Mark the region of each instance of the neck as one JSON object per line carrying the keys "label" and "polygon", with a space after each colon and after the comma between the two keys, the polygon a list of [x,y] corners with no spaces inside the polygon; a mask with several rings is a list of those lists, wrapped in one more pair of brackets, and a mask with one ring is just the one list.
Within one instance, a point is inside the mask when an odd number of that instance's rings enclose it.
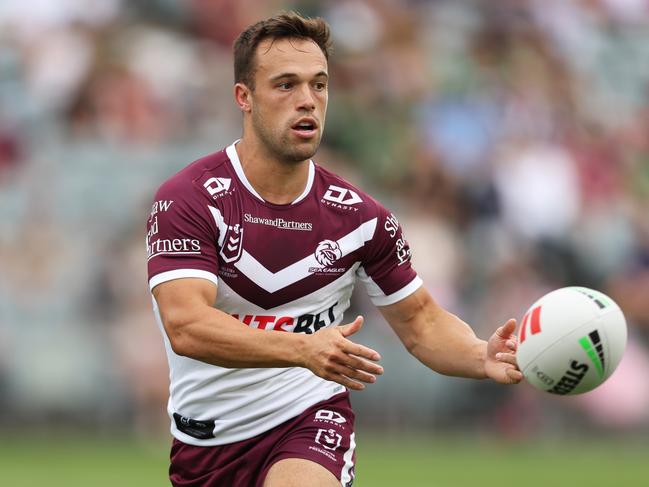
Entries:
{"label": "neck", "polygon": [[235,147],[238,154],[245,176],[258,194],[265,200],[274,204],[289,204],[302,194],[307,184],[309,168],[309,160],[291,163],[279,160],[268,152],[262,145],[244,136]]}

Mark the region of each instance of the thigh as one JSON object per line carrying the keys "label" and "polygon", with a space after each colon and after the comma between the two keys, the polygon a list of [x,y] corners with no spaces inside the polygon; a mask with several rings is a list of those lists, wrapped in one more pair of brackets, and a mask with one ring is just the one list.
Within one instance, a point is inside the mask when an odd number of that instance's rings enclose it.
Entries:
{"label": "thigh", "polygon": [[340,487],[340,482],[334,474],[324,467],[310,460],[292,458],[288,458],[274,463],[268,472],[264,481],[263,487]]}
{"label": "thigh", "polygon": [[349,403],[348,393],[335,396],[308,409],[292,422],[286,433],[275,446],[265,465],[257,487],[283,486],[341,486],[348,487],[352,485],[354,474],[355,451],[354,416]]}

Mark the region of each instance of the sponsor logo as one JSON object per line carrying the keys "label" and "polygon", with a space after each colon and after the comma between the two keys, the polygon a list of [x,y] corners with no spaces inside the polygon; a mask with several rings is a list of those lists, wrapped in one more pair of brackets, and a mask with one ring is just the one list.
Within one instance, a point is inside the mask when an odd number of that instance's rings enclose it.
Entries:
{"label": "sponsor logo", "polygon": [[335,451],[340,445],[342,441],[342,436],[333,429],[318,429],[317,434],[316,432],[315,442],[319,444],[326,449],[331,451]]}
{"label": "sponsor logo", "polygon": [[578,292],[588,297],[597,305],[599,309],[603,309],[611,305],[606,296],[596,291],[586,288],[575,287],[574,289]]}
{"label": "sponsor logo", "polygon": [[147,242],[147,250],[148,260],[162,254],[173,255],[192,255],[201,253],[200,241],[196,239],[184,238],[180,238],[176,239],[159,239]]}
{"label": "sponsor logo", "polygon": [[396,245],[396,255],[399,262],[398,267],[410,261],[412,256],[411,251],[405,238],[402,237],[397,240]]}
{"label": "sponsor logo", "polygon": [[231,184],[231,178],[212,177],[205,182],[203,186],[208,192],[213,199],[216,199],[232,192],[229,191]]}
{"label": "sponsor logo", "polygon": [[152,208],[150,213],[149,222],[152,222],[157,213],[161,212],[165,212],[169,210],[174,201],[172,200],[158,200],[153,203]]}
{"label": "sponsor logo", "polygon": [[527,335],[528,325],[529,323],[529,330],[532,336],[541,332],[541,325],[540,320],[541,310],[541,306],[537,306],[528,312],[524,317],[521,326],[520,332],[519,343],[523,343],[526,339]]}
{"label": "sponsor logo", "polygon": [[583,337],[578,341],[593,363],[601,379],[604,376],[605,368],[605,360],[603,347],[600,336],[597,330],[595,330],[586,336]]}
{"label": "sponsor logo", "polygon": [[[148,221],[148,228],[146,237],[147,247],[148,248],[152,247],[150,243],[152,237],[159,233],[158,213],[168,211],[173,203],[173,200],[158,200],[153,203]],[[149,258],[152,252],[148,251]]]}
{"label": "sponsor logo", "polygon": [[[404,236],[401,234],[396,242],[396,255],[398,262],[398,266],[405,264],[411,260],[412,254],[408,244]],[[385,219],[384,228],[390,237],[391,238],[395,238],[399,233],[400,225],[394,214],[392,214]]]}
{"label": "sponsor logo", "polygon": [[324,422],[333,423],[340,425],[346,422],[346,420],[339,412],[323,409],[317,411],[315,415],[315,420]]}
{"label": "sponsor logo", "polygon": [[571,367],[563,376],[555,386],[548,390],[548,392],[560,395],[565,395],[573,391],[580,383],[590,368],[587,364],[574,360],[570,363]]}
{"label": "sponsor logo", "polygon": [[391,238],[394,238],[397,234],[399,227],[399,223],[397,219],[393,213],[388,218],[387,216],[384,226],[384,228],[388,233]]}
{"label": "sponsor logo", "polygon": [[289,332],[312,334],[320,329],[331,325],[335,319],[334,310],[337,302],[326,310],[315,314],[304,314],[296,317],[290,316],[262,315],[252,315],[248,314],[241,316],[238,314],[232,314],[233,317],[241,321],[248,326],[260,329]]}
{"label": "sponsor logo", "polygon": [[285,220],[282,218],[275,218],[271,219],[258,217],[252,215],[248,213],[244,213],[244,222],[248,223],[272,226],[281,229],[305,231],[311,231],[313,227],[312,222],[304,222]]}
{"label": "sponsor logo", "polygon": [[243,248],[243,229],[240,224],[236,224],[233,226],[227,225],[226,234],[220,251],[220,255],[226,263],[231,263],[237,261],[241,256]]}
{"label": "sponsor logo", "polygon": [[185,238],[163,239],[161,238],[153,239],[159,232],[159,226],[158,213],[163,213],[169,211],[173,203],[173,200],[159,200],[154,202],[151,209],[146,237],[147,253],[148,260],[160,255],[186,255],[201,254],[201,248],[199,239]]}
{"label": "sponsor logo", "polygon": [[358,211],[358,209],[353,206],[363,201],[356,192],[350,189],[344,188],[334,185],[330,185],[320,201],[328,206],[340,209]]}
{"label": "sponsor logo", "polygon": [[535,365],[532,369],[532,373],[542,382],[547,386],[552,387],[555,381],[555,380],[542,371]]}
{"label": "sponsor logo", "polygon": [[147,233],[146,237],[147,245],[149,245],[149,243],[154,235],[158,234],[159,230],[158,217],[153,215],[152,219],[149,220]]}
{"label": "sponsor logo", "polygon": [[174,412],[173,417],[178,430],[188,435],[198,439],[207,439],[214,438],[213,429],[214,429],[214,425],[213,421],[200,421],[186,417]]}

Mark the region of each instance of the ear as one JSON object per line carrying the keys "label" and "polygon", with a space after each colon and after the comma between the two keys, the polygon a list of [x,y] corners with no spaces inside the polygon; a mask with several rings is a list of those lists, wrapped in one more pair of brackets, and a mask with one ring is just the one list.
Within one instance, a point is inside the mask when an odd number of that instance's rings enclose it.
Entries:
{"label": "ear", "polygon": [[251,112],[252,106],[252,92],[250,88],[243,83],[239,82],[234,85],[234,95],[236,104],[238,105],[242,112],[247,113]]}

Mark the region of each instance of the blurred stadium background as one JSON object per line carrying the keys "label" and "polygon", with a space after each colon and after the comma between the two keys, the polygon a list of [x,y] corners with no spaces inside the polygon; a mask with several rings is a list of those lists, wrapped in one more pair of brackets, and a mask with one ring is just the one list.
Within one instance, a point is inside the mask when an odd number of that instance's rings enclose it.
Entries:
{"label": "blurred stadium background", "polygon": [[626,312],[630,333],[627,354],[613,378],[597,391],[576,398],[557,398],[535,392],[527,385],[511,388],[435,375],[410,358],[360,290],[355,296],[353,313],[365,313],[367,322],[358,340],[381,351],[386,372],[376,385],[352,396],[358,419],[358,485],[456,486],[510,482],[525,485],[641,485],[647,474],[649,419],[649,0],[506,0],[494,1],[357,0],[325,1],[187,0],[1,0],[0,5],[0,442],[0,484],[15,486],[50,485],[165,485],[169,438],[166,414],[167,371],[162,342],[153,320],[146,281],[144,227],[154,190],[163,179],[198,157],[230,143],[240,135],[240,117],[232,100],[231,43],[242,28],[283,8],[325,17],[332,25],[335,46],[327,130],[316,161],[340,173],[378,197],[399,216],[414,253],[415,266],[434,296],[445,306],[466,319],[483,338],[508,317],[520,318],[528,306],[545,292],[565,285],[587,285],[610,294]]}

